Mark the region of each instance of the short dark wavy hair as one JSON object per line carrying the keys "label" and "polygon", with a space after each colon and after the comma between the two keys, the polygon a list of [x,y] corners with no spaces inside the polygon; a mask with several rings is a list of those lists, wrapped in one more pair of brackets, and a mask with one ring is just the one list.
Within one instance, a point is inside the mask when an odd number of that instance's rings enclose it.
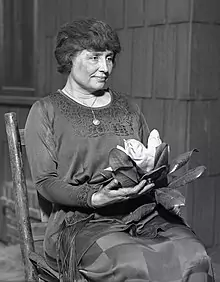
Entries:
{"label": "short dark wavy hair", "polygon": [[114,55],[113,62],[114,62],[116,56],[121,50],[120,42],[117,33],[106,23],[93,18],[88,19],[79,19],[69,23],[63,25],[58,32],[56,40],[56,44],[54,53],[58,64],[57,68],[58,72],[67,74],[70,73],[72,66],[72,60],[75,55],[80,51],[85,50],[93,50],[98,52],[108,50],[112,51]]}

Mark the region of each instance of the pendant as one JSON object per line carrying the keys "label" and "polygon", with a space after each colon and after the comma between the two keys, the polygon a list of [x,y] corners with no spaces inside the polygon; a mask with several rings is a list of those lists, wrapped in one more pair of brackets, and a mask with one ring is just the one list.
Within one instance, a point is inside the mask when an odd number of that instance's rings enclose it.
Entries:
{"label": "pendant", "polygon": [[93,121],[92,121],[95,126],[98,126],[100,124],[100,120],[99,120],[95,118],[94,117]]}

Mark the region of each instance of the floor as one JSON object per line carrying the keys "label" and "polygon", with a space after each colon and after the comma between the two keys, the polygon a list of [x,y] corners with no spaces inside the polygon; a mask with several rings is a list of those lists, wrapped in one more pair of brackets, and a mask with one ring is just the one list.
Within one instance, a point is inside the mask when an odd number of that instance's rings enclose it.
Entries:
{"label": "floor", "polygon": [[[19,245],[16,245],[6,246],[0,243],[0,282],[12,281],[15,282],[25,282],[24,277],[23,267],[20,253],[20,249]],[[220,282],[220,248],[210,252],[210,256],[212,257],[213,265],[216,277],[216,282]]]}
{"label": "floor", "polygon": [[24,277],[23,266],[21,258],[20,249],[19,245],[6,246],[2,244],[0,244],[0,282],[12,281],[17,282],[25,282]]}

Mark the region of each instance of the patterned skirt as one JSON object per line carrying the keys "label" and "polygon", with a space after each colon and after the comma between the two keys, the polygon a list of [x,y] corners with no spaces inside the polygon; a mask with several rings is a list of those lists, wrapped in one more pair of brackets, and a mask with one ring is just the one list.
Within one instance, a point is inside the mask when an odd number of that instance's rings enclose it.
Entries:
{"label": "patterned skirt", "polygon": [[80,219],[74,214],[65,217],[59,232],[53,233],[48,232],[45,241],[45,249],[47,262],[52,267],[59,270],[62,275],[64,282],[81,282],[85,281],[92,282],[141,282],[145,281],[152,282],[214,282],[214,277],[211,262],[203,245],[191,229],[179,219],[169,220],[158,215],[147,221],[143,219],[136,223],[132,222],[126,224],[121,220],[109,218],[97,218],[94,214]]}

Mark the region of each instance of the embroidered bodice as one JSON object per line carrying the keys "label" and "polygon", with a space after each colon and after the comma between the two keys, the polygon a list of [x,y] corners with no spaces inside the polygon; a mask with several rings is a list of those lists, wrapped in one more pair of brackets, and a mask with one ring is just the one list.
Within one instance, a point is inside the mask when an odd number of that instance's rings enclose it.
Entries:
{"label": "embroidered bodice", "polygon": [[123,146],[123,139],[133,138],[137,139],[146,144],[148,132],[148,128],[144,119],[137,106],[126,96],[111,92],[111,102],[106,106],[98,108],[94,108],[95,115],[100,121],[99,126],[92,123],[93,117],[91,109],[76,102],[60,91],[58,91],[37,101],[32,107],[28,116],[25,129],[25,138],[27,154],[31,170],[32,176],[38,190],[44,197],[52,202],[76,208],[79,207],[91,207],[90,203],[91,195],[100,188],[100,173],[104,168],[108,167],[108,155],[111,149],[119,145]]}

